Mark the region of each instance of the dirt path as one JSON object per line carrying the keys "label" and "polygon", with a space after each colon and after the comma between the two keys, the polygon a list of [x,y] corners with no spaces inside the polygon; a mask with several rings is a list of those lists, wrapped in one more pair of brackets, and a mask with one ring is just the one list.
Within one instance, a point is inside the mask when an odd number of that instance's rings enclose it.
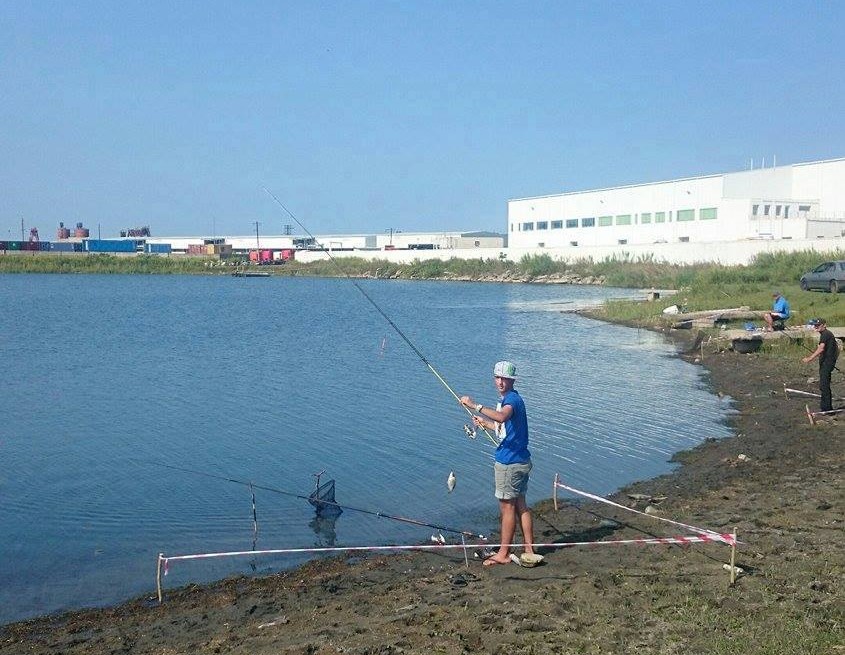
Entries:
{"label": "dirt path", "polygon": [[[802,401],[784,399],[783,383],[807,389],[812,367],[726,351],[704,357],[714,391],[734,397],[740,412],[733,420],[737,437],[706,443],[675,458],[684,465],[673,474],[631,485],[615,498],[630,505],[630,493],[667,497],[659,505],[661,516],[726,532],[736,527],[741,541],[737,564],[745,571],[734,587],[728,587],[728,548],[722,545],[573,547],[547,552],[544,565],[531,569],[509,565],[484,568],[474,559],[467,570],[460,555],[419,554],[324,561],[262,579],[234,579],[207,586],[168,591],[164,606],[143,598],[112,609],[82,611],[0,627],[0,654],[45,653],[241,653],[246,654],[549,653],[845,653],[843,642],[845,551],[843,475],[845,419],[809,426]],[[536,540],[554,542],[665,536],[678,533],[661,523],[602,505],[567,505],[556,513],[548,500],[535,506]],[[842,390],[845,380],[834,378],[835,389]]]}

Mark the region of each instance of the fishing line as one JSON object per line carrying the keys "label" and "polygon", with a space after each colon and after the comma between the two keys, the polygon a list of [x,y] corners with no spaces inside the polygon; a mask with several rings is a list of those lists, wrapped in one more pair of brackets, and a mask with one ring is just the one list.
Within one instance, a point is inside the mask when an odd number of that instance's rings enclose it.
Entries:
{"label": "fishing line", "polygon": [[[320,504],[329,505],[342,509],[371,515],[397,521],[481,539],[487,538],[483,535],[459,529],[426,522],[406,517],[388,514],[383,512],[344,505],[334,502],[321,500]],[[223,476],[203,471],[175,466],[159,462],[149,462],[154,465],[169,469],[225,481],[257,489],[310,501],[312,497],[257,484],[251,482]]]}
{"label": "fishing line", "polygon": [[[474,416],[471,410],[461,403],[460,398],[447,382],[409,338],[405,334],[381,308],[356,280],[350,276],[346,270],[338,263],[329,250],[321,246],[321,250],[326,254],[332,263],[356,288],[397,333],[443,385],[455,399],[458,403],[470,416]],[[264,186],[264,190],[299,227],[317,244],[316,238],[288,208],[270,191]],[[481,427],[485,434],[495,446],[499,446],[498,442],[485,428]]]}
{"label": "fishing line", "polygon": [[[811,353],[815,352],[816,349],[808,346],[804,343],[804,338],[797,339],[790,336],[790,341],[795,342],[797,341],[802,347],[805,350]],[[833,369],[841,373],[843,373],[834,363]],[[843,349],[837,345],[840,351]],[[834,338],[834,342],[837,340]]]}

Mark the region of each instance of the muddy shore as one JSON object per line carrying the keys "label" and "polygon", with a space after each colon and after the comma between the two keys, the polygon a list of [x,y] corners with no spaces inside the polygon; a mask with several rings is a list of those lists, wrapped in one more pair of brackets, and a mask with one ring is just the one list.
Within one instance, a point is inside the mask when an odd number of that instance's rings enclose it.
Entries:
{"label": "muddy shore", "polygon": [[[723,565],[730,559],[725,545],[569,547],[546,551],[544,564],[533,569],[509,565],[484,567],[474,558],[466,569],[462,554],[412,554],[323,560],[298,569],[257,579],[236,578],[209,585],[166,590],[164,605],[154,603],[154,593],[114,608],[73,612],[0,627],[0,655],[32,653],[127,653],[169,655],[178,653],[309,654],[489,653],[493,654],[628,653],[845,653],[845,495],[843,489],[845,418],[809,425],[802,400],[784,398],[783,386],[817,391],[815,367],[756,353],[746,355],[705,347],[704,362],[714,392],[732,397],[738,413],[730,420],[736,435],[674,456],[682,466],[671,474],[634,484],[612,497],[618,502],[643,509],[646,502],[629,496],[667,497],[656,506],[663,517],[728,533],[735,528],[741,541],[736,563],[744,571],[732,587]],[[577,504],[569,500],[556,512],[548,500],[534,505],[537,542],[616,540],[680,534],[660,522],[598,504]],[[845,381],[834,373],[834,392],[841,395]],[[685,356],[693,363],[701,351]],[[536,481],[534,496],[546,481]]]}

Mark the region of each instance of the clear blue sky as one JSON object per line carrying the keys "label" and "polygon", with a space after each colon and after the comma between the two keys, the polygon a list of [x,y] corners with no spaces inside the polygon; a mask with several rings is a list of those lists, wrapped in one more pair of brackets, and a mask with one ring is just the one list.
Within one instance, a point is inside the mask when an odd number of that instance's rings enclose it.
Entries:
{"label": "clear blue sky", "polygon": [[481,2],[408,0],[404,2],[322,1],[260,2],[147,0],[143,2],[3,0],[0,4],[0,238],[19,238],[21,220],[53,239],[59,220],[114,236],[121,228],[150,225],[154,235],[251,234],[258,220],[262,234],[278,234],[289,220],[261,189],[268,186],[313,233],[505,229],[507,199],[748,168],[751,159],[782,164],[845,156],[844,2]]}

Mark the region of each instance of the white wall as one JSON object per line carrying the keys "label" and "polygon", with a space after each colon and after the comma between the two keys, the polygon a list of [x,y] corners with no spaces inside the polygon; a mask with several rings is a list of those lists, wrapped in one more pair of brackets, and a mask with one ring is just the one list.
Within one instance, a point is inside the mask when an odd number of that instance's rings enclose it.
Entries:
{"label": "white wall", "polygon": [[[762,239],[724,242],[643,244],[639,245],[549,248],[464,249],[425,251],[367,251],[355,252],[352,256],[368,259],[381,259],[396,263],[409,263],[415,260],[425,261],[431,259],[447,260],[453,257],[461,259],[497,259],[502,252],[511,261],[517,262],[525,255],[547,255],[556,260],[574,261],[581,258],[591,258],[595,261],[602,261],[610,257],[628,257],[635,260],[650,257],[658,261],[677,263],[717,262],[727,265],[748,264],[754,255],[763,252],[790,252],[802,250],[813,250],[823,253],[845,248],[845,238],[827,239],[796,239],[788,240]],[[328,255],[319,251],[303,251],[296,254],[297,261],[307,262],[326,259]]]}
{"label": "white wall", "polygon": [[[577,240],[579,246],[621,246],[618,241],[627,239],[627,245],[673,242],[686,237],[691,242],[708,242],[746,239],[758,235],[779,238],[799,239],[818,234],[818,225],[808,232],[807,218],[845,218],[845,159],[834,160],[612,188],[512,200],[508,204],[508,224],[509,244],[512,248],[545,247],[564,247]],[[789,218],[774,216],[752,216],[752,207],[770,205],[770,209],[790,207]],[[596,227],[565,228],[566,220],[595,217]],[[678,222],[677,211],[694,208],[696,220]],[[700,209],[717,208],[717,219],[701,220]],[[613,226],[599,226],[599,216],[614,216]],[[663,211],[667,214],[665,223],[654,223],[654,213]],[[618,215],[631,215],[631,225],[618,225]],[[812,209],[805,215],[799,215],[798,205],[809,205]],[[652,223],[643,225],[642,213],[652,213]],[[563,229],[551,229],[552,221],[564,221]],[[542,221],[549,223],[549,230],[537,230],[537,224]],[[524,223],[534,223],[534,231],[521,230]]]}
{"label": "white wall", "polygon": [[797,165],[793,166],[794,174],[794,190],[796,198],[809,199],[819,200],[819,216],[826,218],[845,218],[845,159]]}

